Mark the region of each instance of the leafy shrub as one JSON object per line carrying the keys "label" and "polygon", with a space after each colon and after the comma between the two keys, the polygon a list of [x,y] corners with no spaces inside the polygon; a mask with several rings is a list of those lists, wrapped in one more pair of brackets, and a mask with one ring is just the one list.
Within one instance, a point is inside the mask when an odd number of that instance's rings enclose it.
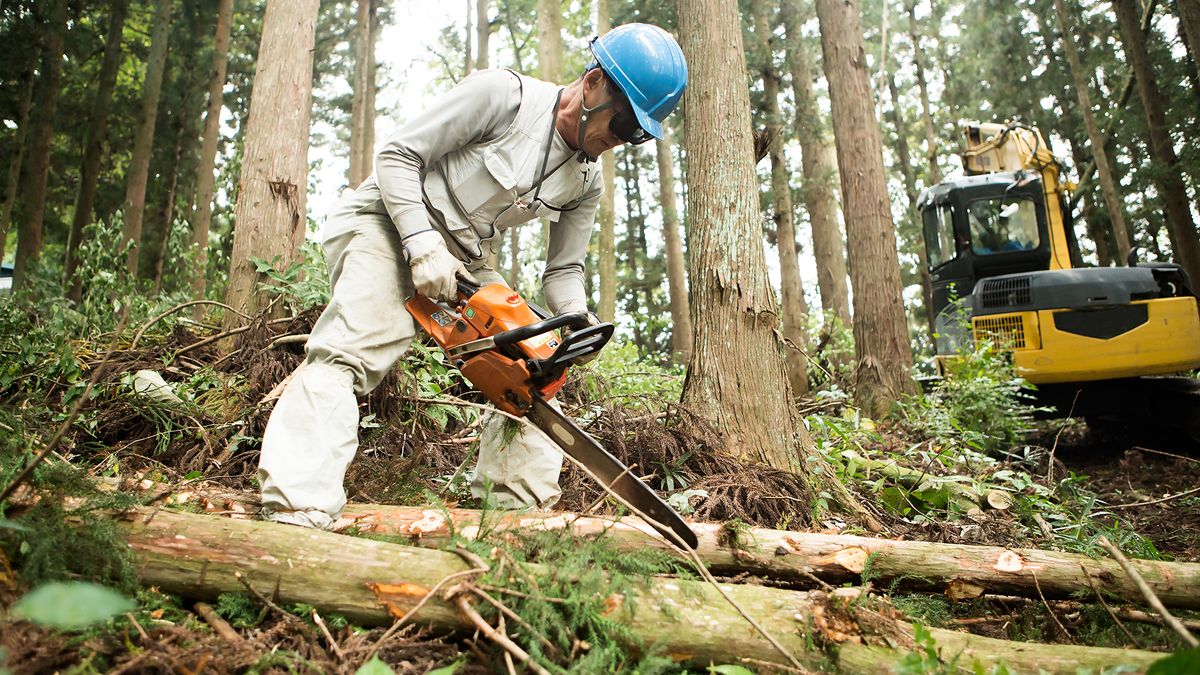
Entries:
{"label": "leafy shrub", "polygon": [[946,445],[960,443],[984,452],[1005,451],[1018,442],[1028,428],[1037,409],[1030,402],[1027,383],[1012,372],[1010,354],[995,349],[990,343],[983,343],[974,351],[947,362],[945,375],[929,394],[915,397],[901,404],[902,413],[907,423],[916,430]]}

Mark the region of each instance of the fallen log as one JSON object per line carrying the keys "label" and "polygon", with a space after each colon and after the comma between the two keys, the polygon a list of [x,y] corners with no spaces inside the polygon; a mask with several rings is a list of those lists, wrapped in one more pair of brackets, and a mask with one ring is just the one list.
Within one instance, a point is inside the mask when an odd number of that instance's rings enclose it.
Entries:
{"label": "fallen log", "polygon": [[[323,612],[339,613],[362,625],[385,625],[410,609],[447,575],[468,571],[468,564],[452,553],[256,521],[221,518],[162,509],[139,508],[124,513],[122,524],[142,581],[197,600],[244,590],[237,573],[261,593],[284,603],[306,603]],[[842,589],[831,595],[819,591],[797,592],[757,586],[721,586],[808,668],[820,669],[833,658],[841,672],[887,673],[906,650],[893,645],[911,645],[912,626],[891,618],[886,612],[872,612],[874,624],[856,619],[865,603],[851,603],[856,589]],[[779,664],[787,663],[710,585],[700,582],[652,577],[635,590],[609,598],[609,619],[624,624],[648,646],[658,646],[678,661],[699,664],[744,659]],[[1163,655],[1144,651],[1009,642],[945,630],[930,629],[942,657],[967,667],[977,662],[986,667],[1003,662],[1014,672],[1075,672],[1080,668],[1098,668],[1124,664],[1142,670]],[[444,596],[434,595],[414,619],[444,629],[467,629],[470,625]],[[835,646],[828,654],[812,648],[814,644]]]}
{"label": "fallen log", "polygon": [[[734,530],[720,524],[696,523],[692,526],[699,539],[698,554],[714,573],[730,575],[745,572],[780,580],[809,581],[812,575],[830,583],[855,582],[867,576],[885,588],[894,581],[902,588],[917,590],[943,590],[954,599],[977,597],[985,593],[1037,596],[1038,586],[1047,598],[1071,598],[1089,587],[1089,575],[1097,587],[1135,604],[1143,601],[1140,591],[1115,561],[1052,551],[906,541],[847,535],[832,535],[753,528]],[[356,504],[347,505],[341,524],[362,532],[405,537],[418,546],[443,546],[453,531],[471,538],[478,532],[481,516],[479,511]],[[494,530],[531,528],[570,530],[575,536],[594,536],[604,532],[616,545],[635,549],[650,546],[674,553],[674,549],[637,518],[582,517],[569,513],[511,513],[489,513],[487,527]],[[1165,605],[1200,609],[1200,564],[1137,560],[1133,563]]]}
{"label": "fallen log", "polygon": [[[779,580],[808,583],[813,575],[830,584],[862,581],[864,575],[884,588],[944,592],[955,601],[989,594],[1012,595],[1039,598],[1039,592],[1049,599],[1072,599],[1093,584],[1113,596],[1134,604],[1142,603],[1142,593],[1115,561],[1059,552],[1030,549],[893,540],[882,538],[784,531],[761,528],[731,528],[722,524],[693,523],[699,541],[697,554],[714,573],[731,576],[743,572]],[[339,530],[404,538],[410,544],[438,549],[446,544],[453,532],[473,539],[485,514],[477,510],[349,503],[338,524]],[[633,549],[652,547],[671,553],[678,552],[638,518],[585,517],[565,512],[493,512],[486,514],[488,529],[564,529],[576,536],[608,535],[615,546]],[[157,504],[197,505],[207,511],[235,518],[252,519],[258,508],[257,496],[197,485],[180,491],[148,481],[124,488],[153,493]],[[1133,565],[1165,605],[1200,610],[1200,564],[1134,560]],[[117,487],[116,480],[102,483],[108,490]]]}

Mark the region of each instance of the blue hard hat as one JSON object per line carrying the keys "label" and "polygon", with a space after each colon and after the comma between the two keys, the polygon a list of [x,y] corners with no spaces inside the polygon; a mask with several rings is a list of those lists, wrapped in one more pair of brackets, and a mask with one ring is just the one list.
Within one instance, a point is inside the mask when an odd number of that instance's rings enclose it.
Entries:
{"label": "blue hard hat", "polygon": [[648,24],[633,23],[620,26],[593,40],[590,46],[595,62],[620,89],[630,101],[640,126],[654,138],[663,138],[662,121],[676,108],[686,86],[688,77],[686,61],[680,47],[669,33],[661,28]]}

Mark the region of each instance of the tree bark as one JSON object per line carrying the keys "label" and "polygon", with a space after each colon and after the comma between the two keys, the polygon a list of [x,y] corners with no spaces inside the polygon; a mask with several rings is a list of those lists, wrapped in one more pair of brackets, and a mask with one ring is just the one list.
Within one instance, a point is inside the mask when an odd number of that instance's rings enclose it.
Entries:
{"label": "tree bark", "polygon": [[930,346],[936,345],[932,304],[932,288],[920,214],[916,204],[919,197],[916,178],[909,150],[906,123],[903,115],[894,71],[889,68],[886,78],[892,107],[886,114],[897,134],[896,147],[897,160],[902,173],[907,203],[906,213],[911,227],[908,231],[911,241],[911,247],[918,255],[917,272],[922,291],[922,308],[925,319],[925,327]]}
{"label": "tree bark", "polygon": [[1178,247],[1174,250],[1175,258],[1184,268],[1191,279],[1200,279],[1200,239],[1188,200],[1187,191],[1183,178],[1183,168],[1176,154],[1165,114],[1165,100],[1158,86],[1140,25],[1137,5],[1131,0],[1113,0],[1112,4],[1117,15],[1126,60],[1131,63],[1147,124],[1149,154],[1158,170],[1153,173],[1164,208],[1169,229],[1174,233]]}
{"label": "tree bark", "polygon": [[371,30],[371,10],[372,0],[358,0],[355,36],[355,66],[351,107],[351,131],[348,181],[350,188],[357,188],[371,173],[371,149],[365,146],[367,115],[367,90],[374,88],[374,78],[370,68],[369,52],[373,49],[373,38]]}
{"label": "tree bark", "polygon": [[935,185],[941,182],[942,178],[938,162],[938,155],[939,147],[936,140],[924,64],[924,51],[921,45],[921,34],[918,27],[915,11],[916,0],[907,0],[907,11],[909,19],[909,33],[913,48],[914,67],[922,105],[922,121],[926,144],[926,156],[930,173],[930,185]]}
{"label": "tree bark", "polygon": [[757,181],[754,169],[747,73],[737,4],[720,0],[678,1],[680,41],[692,75],[685,94],[684,141],[688,162],[689,272],[694,345],[683,393],[683,403],[712,422],[735,453],[772,466],[789,469],[794,463],[797,448],[811,448],[811,441],[796,419],[780,341],[775,334],[778,311],[767,274],[763,240],[758,221]]}
{"label": "tree bark", "polygon": [[539,73],[540,79],[558,84],[562,76],[562,57],[563,47],[561,35],[562,29],[562,5],[561,0],[537,0],[538,53]]}
{"label": "tree bark", "polygon": [[[697,555],[716,574],[732,576],[742,573],[792,583],[811,581],[810,574],[832,585],[858,581],[869,564],[870,574],[884,586],[911,591],[945,591],[949,588],[961,598],[990,594],[1038,598],[1040,593],[1051,599],[1078,597],[1081,590],[1090,588],[1087,577],[1114,597],[1136,604],[1144,600],[1140,590],[1115,560],[1047,550],[900,540],[850,535],[801,532],[756,527],[733,531],[724,523],[689,523],[698,538]],[[605,537],[619,550],[655,549],[682,559],[686,557],[643,521],[637,517],[587,516],[569,512],[485,512],[469,509],[377,504],[349,502],[336,525],[337,531],[400,538],[412,546],[443,549],[457,537],[476,539],[484,522],[492,536],[511,531],[560,530],[569,537]],[[153,492],[157,503],[239,518],[260,508],[257,494],[201,484],[174,491],[162,484],[145,481],[136,488],[144,493]],[[1166,606],[1200,610],[1200,563],[1174,562],[1133,559],[1134,567]],[[100,479],[100,489],[111,490],[121,486],[117,479]],[[18,492],[14,504],[32,504]]]}
{"label": "tree bark", "polygon": [[472,6],[472,0],[465,0],[466,18],[464,37],[464,76],[469,75],[474,66],[474,58],[472,50],[473,28],[473,22],[475,11]]}
{"label": "tree bark", "polygon": [[823,52],[823,65],[829,87],[848,244],[849,264],[854,290],[853,326],[857,353],[856,400],[871,416],[883,416],[901,396],[917,391],[910,374],[913,361],[905,319],[895,233],[887,191],[879,126],[875,115],[866,63],[858,4],[834,0],[816,0]]}
{"label": "tree bark", "polygon": [[[615,150],[600,155],[603,189],[598,210],[599,232],[597,249],[599,261],[599,296],[598,315],[601,321],[612,322],[615,318],[617,285],[615,245]],[[608,0],[596,0],[597,14],[597,35],[603,35],[611,29]]]}
{"label": "tree bark", "polygon": [[799,0],[783,0],[781,11],[787,39],[787,56],[796,111],[794,130],[802,149],[803,198],[810,222],[813,250],[817,266],[818,282],[823,310],[831,313],[846,326],[851,326],[845,247],[837,215],[837,203],[834,191],[837,171],[823,121],[824,116],[817,105],[811,84],[815,75],[798,21],[800,15]]}
{"label": "tree bark", "polygon": [[490,56],[489,51],[489,45],[491,33],[491,24],[489,17],[490,0],[476,0],[476,45],[475,70],[481,70],[488,69]]}
{"label": "tree bark", "polygon": [[787,345],[785,356],[787,376],[794,396],[801,397],[809,393],[806,350],[808,310],[801,277],[793,218],[793,207],[790,181],[791,173],[784,151],[785,134],[778,99],[780,86],[779,77],[774,68],[773,47],[771,37],[774,26],[771,15],[777,0],[754,0],[754,23],[763,85],[765,128],[771,140],[768,151],[771,168],[771,184],[773,204],[772,219],[775,223],[781,282],[782,334]]}
{"label": "tree bark", "polygon": [[672,149],[673,141],[670,127],[664,127],[664,137],[656,142],[657,162],[659,178],[660,200],[667,270],[670,309],[672,320],[672,347],[675,363],[686,364],[690,360],[692,349],[692,333],[686,276],[686,262],[683,244],[679,229],[679,220],[676,201],[674,165]]}
{"label": "tree bark", "polygon": [[31,124],[31,112],[35,82],[33,58],[22,73],[21,86],[21,97],[17,106],[17,125],[13,143],[14,149],[9,164],[4,201],[0,208],[0,261],[4,260],[8,236],[12,220],[12,213],[17,197],[24,160],[26,142]]}
{"label": "tree bark", "polygon": [[[216,155],[220,136],[220,114],[224,103],[223,95],[231,34],[233,0],[220,0],[218,8],[203,138],[197,173],[195,208],[192,219],[193,230],[192,241],[196,264],[192,286],[192,296],[197,299],[203,299],[206,291],[207,267],[207,258],[214,192]],[[203,310],[198,305],[194,311],[197,319]]]}
{"label": "tree bark", "polygon": [[[1176,0],[1179,22],[1185,37],[1188,48],[1197,71],[1197,79],[1193,82],[1200,82],[1200,0]],[[1196,90],[1197,95],[1200,95],[1200,90]]]}
{"label": "tree bark", "polygon": [[378,88],[377,79],[378,66],[377,59],[377,50],[381,26],[381,22],[378,14],[379,4],[378,0],[373,0],[370,4],[370,42],[367,54],[367,75],[368,85],[364,95],[363,110],[365,118],[363,124],[363,140],[360,150],[363,156],[362,162],[364,174],[364,180],[373,173],[375,148],[375,128],[377,112],[376,101],[376,96]]}
{"label": "tree bark", "polygon": [[146,66],[142,90],[141,114],[129,167],[124,205],[124,241],[130,248],[127,255],[127,271],[132,276],[137,274],[142,240],[142,228],[150,163],[167,53],[173,0],[156,0],[151,36],[151,44]]}
{"label": "tree bark", "polygon": [[[471,569],[455,554],[255,521],[212,518],[205,515],[142,508],[131,510],[122,526],[143,583],[190,598],[213,598],[222,593],[244,593],[241,579],[282,603],[304,603],[363,625],[387,625],[406,612],[448,575]],[[809,669],[825,666],[827,655],[811,648],[812,642],[838,644],[832,654],[841,673],[879,672],[880,663],[893,663],[913,646],[911,625],[892,619],[881,602],[862,603],[860,590],[795,592],[757,586],[723,585],[725,591]],[[779,664],[789,663],[708,584],[696,581],[650,578],[608,598],[607,620],[619,622],[647,645],[699,666],[744,657]],[[1163,654],[1129,650],[1008,642],[940,629],[929,630],[941,651],[989,666],[1003,660],[1011,670],[1075,673],[1077,669],[1125,664],[1144,669]],[[468,629],[472,627],[443,595],[433,594],[413,620],[442,629]],[[838,632],[901,645],[900,649],[859,644]],[[876,625],[858,622],[857,615],[878,620]],[[867,603],[882,609],[858,614]],[[537,566],[527,566],[529,574],[543,573]]]}
{"label": "tree bark", "polygon": [[[1141,603],[1141,592],[1114,560],[1044,550],[925,542],[752,528],[732,538],[727,527],[718,523],[692,523],[699,542],[696,552],[715,574],[732,575],[743,573],[789,582],[804,582],[810,573],[833,585],[859,581],[870,559],[870,573],[882,586],[917,591],[951,590],[974,597],[985,593],[1038,598],[1038,586],[1047,598],[1070,598],[1089,588],[1088,577],[1107,592],[1128,602]],[[342,525],[362,533],[411,538],[411,544],[429,548],[443,548],[451,542],[452,531],[470,539],[477,534],[483,514],[476,510],[438,509],[350,503],[344,511]],[[638,518],[585,517],[570,513],[524,513],[486,516],[491,532],[526,529],[561,529],[577,537],[607,536],[617,548],[632,550],[656,549],[678,556],[682,555]],[[1200,564],[1136,560],[1135,567],[1163,602],[1171,607],[1200,608]]]}
{"label": "tree bark", "polygon": [[25,213],[19,224],[13,288],[14,292],[23,290],[43,251],[43,223],[45,214],[48,178],[54,132],[55,113],[59,95],[67,16],[67,0],[50,0],[39,5],[45,7],[44,42],[37,101],[32,118],[32,132],[29,163],[24,192]]}
{"label": "tree bark", "polygon": [[622,178],[626,211],[624,222],[625,227],[623,272],[626,280],[625,293],[625,311],[629,315],[635,345],[640,353],[646,353],[646,341],[643,332],[644,322],[640,314],[640,305],[638,295],[638,286],[644,281],[640,263],[644,256],[644,250],[640,248],[637,235],[638,217],[635,213],[635,201],[638,190],[638,173],[636,166],[637,147],[624,148],[622,154]]}
{"label": "tree bark", "polygon": [[1083,117],[1096,166],[1099,174],[1103,196],[1110,217],[1119,254],[1118,264],[1123,264],[1127,257],[1130,245],[1124,209],[1117,192],[1117,188],[1104,144],[1105,140],[1101,133],[1093,111],[1086,75],[1074,37],[1070,27],[1069,17],[1063,0],[1054,0],[1056,10],[1064,44],[1064,53],[1067,59],[1079,104]]}
{"label": "tree bark", "polygon": [[67,245],[64,282],[69,287],[68,298],[76,304],[82,299],[82,279],[75,278],[78,261],[78,249],[82,240],[84,227],[91,222],[106,138],[109,112],[121,58],[121,48],[128,0],[114,0],[110,5],[110,13],[104,55],[91,108],[91,115],[80,176],[80,184]]}
{"label": "tree bark", "polygon": [[[266,10],[245,137],[245,157],[239,183],[229,284],[226,303],[246,314],[253,314],[262,308],[256,288],[261,277],[250,258],[274,259],[277,268],[282,269],[296,261],[306,232],[307,165],[314,39],[319,0],[268,0]],[[235,320],[237,316],[230,312],[228,320]]]}

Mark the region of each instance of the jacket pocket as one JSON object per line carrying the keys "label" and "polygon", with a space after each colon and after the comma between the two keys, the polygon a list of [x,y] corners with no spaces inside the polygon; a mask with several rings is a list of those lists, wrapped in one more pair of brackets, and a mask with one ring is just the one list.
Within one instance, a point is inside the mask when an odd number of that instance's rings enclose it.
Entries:
{"label": "jacket pocket", "polygon": [[474,220],[480,216],[493,215],[484,211],[497,211],[515,200],[516,179],[511,164],[493,148],[488,148],[482,154],[482,161],[471,171],[464,172],[451,187],[458,202],[466,214]]}

